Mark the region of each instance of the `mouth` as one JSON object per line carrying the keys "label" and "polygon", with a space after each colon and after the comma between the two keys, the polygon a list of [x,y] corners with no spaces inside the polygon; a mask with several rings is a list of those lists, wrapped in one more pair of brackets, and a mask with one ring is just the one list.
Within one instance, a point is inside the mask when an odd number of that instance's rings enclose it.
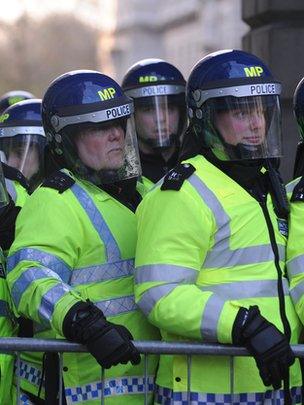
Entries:
{"label": "mouth", "polygon": [[119,147],[115,148],[112,148],[111,151],[110,149],[108,153],[122,153],[123,151],[123,149]]}
{"label": "mouth", "polygon": [[253,136],[251,137],[245,137],[244,140],[246,143],[254,144],[258,144],[262,142],[262,137],[258,136]]}

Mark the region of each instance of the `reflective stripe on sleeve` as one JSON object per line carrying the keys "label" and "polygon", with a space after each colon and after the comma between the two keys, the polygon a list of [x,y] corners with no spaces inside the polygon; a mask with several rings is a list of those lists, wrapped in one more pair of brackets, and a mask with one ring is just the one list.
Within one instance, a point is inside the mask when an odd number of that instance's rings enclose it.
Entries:
{"label": "reflective stripe on sleeve", "polygon": [[134,258],[129,260],[123,260],[112,263],[106,263],[98,265],[86,267],[85,268],[73,269],[71,280],[71,285],[73,286],[77,285],[103,281],[108,280],[131,276],[134,272]]}
{"label": "reflective stripe on sleeve", "polygon": [[71,275],[71,268],[61,259],[51,254],[37,249],[31,248],[25,248],[18,251],[12,255],[8,257],[7,264],[7,271],[8,273],[13,270],[20,261],[26,261],[37,262],[42,265],[42,267],[50,268],[59,275],[63,282],[68,283],[70,279]]}
{"label": "reflective stripe on sleeve", "polygon": [[159,282],[182,283],[195,283],[198,275],[198,271],[185,267],[176,265],[160,264],[155,264],[153,265],[146,265],[137,267],[135,271],[135,284],[140,284],[146,282]]}
{"label": "reflective stripe on sleeve", "polygon": [[62,283],[62,281],[58,275],[58,274],[47,268],[35,267],[31,267],[26,269],[14,283],[11,289],[11,294],[15,304],[18,307],[23,294],[31,284],[35,282],[40,279],[47,278],[57,279],[56,280]]}
{"label": "reflective stripe on sleeve", "polygon": [[38,314],[40,318],[42,324],[49,324],[51,320],[54,310],[55,305],[59,300],[63,296],[71,291],[69,286],[61,283],[51,287],[41,298],[40,307],[39,305]]}
{"label": "reflective stripe on sleeve", "polygon": [[179,284],[174,283],[170,284],[169,284],[157,286],[151,288],[144,293],[138,303],[138,305],[145,315],[148,316],[154,307],[157,302],[162,298],[167,295],[173,290],[177,287],[179,286]]}
{"label": "reflective stripe on sleeve", "polygon": [[124,313],[131,312],[138,309],[134,299],[134,295],[129,295],[131,296],[126,296],[122,297],[99,301],[94,303],[98,308],[102,310],[102,311],[106,317],[112,316],[116,316]]}
{"label": "reflective stripe on sleeve", "polygon": [[299,255],[286,263],[287,271],[288,275],[290,279],[294,276],[295,276],[301,273],[304,273],[304,255]]}

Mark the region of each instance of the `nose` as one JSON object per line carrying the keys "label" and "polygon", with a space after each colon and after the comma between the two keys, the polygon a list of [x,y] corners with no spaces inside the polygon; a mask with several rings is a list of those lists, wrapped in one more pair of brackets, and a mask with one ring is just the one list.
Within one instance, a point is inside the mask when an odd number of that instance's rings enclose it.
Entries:
{"label": "nose", "polygon": [[262,127],[263,119],[263,115],[261,113],[257,112],[252,112],[252,114],[250,116],[250,127],[252,130],[259,129]]}
{"label": "nose", "polygon": [[155,116],[156,119],[161,122],[165,122],[166,120],[166,111],[165,107],[161,107],[157,109],[157,114]]}

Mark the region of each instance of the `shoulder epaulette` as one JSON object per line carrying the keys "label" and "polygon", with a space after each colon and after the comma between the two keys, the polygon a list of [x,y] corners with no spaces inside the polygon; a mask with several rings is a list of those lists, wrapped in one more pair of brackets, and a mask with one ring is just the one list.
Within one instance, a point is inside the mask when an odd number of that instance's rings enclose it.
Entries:
{"label": "shoulder epaulette", "polygon": [[71,187],[72,187],[75,182],[73,178],[66,174],[60,171],[57,171],[50,176],[46,179],[44,181],[41,186],[43,187],[47,187],[55,189],[61,194],[62,193]]}
{"label": "shoulder epaulette", "polygon": [[196,170],[194,166],[189,163],[181,163],[174,168],[169,171],[165,177],[161,187],[161,190],[174,190],[179,191],[182,186],[185,180],[191,176],[195,171]]}
{"label": "shoulder epaulette", "polygon": [[304,176],[301,177],[301,178],[294,188],[293,191],[290,201],[293,202],[300,201],[304,202]]}

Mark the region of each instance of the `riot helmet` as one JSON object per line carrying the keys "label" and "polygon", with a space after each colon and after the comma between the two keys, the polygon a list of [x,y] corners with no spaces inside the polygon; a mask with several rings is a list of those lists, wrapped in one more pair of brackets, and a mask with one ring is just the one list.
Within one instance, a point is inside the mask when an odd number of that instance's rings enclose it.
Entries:
{"label": "riot helmet", "polygon": [[0,117],[0,150],[2,162],[22,173],[28,184],[30,193],[42,182],[44,176],[44,151],[46,140],[42,125],[41,114],[41,99],[28,99],[14,104],[5,110]]}
{"label": "riot helmet", "polygon": [[302,142],[304,139],[304,78],[302,78],[296,87],[293,99],[293,107],[295,118],[296,118],[299,132]]}
{"label": "riot helmet", "polygon": [[190,126],[196,137],[202,146],[211,150],[217,159],[228,161],[235,161],[270,158],[277,158],[282,156],[281,123],[281,116],[279,98],[281,91],[281,84],[274,79],[268,67],[257,57],[241,50],[225,50],[209,54],[198,62],[191,71],[187,85],[186,94]]}
{"label": "riot helmet", "polygon": [[0,113],[2,113],[5,109],[18,102],[21,101],[35,98],[35,96],[29,92],[28,91],[20,90],[13,90],[3,94],[0,98]]}
{"label": "riot helmet", "polygon": [[140,143],[147,145],[153,148],[165,149],[178,144],[185,129],[186,123],[185,84],[185,80],[179,70],[171,64],[160,59],[144,59],[131,66],[124,77],[122,87],[127,95],[134,99],[136,132]]}
{"label": "riot helmet", "polygon": [[77,176],[98,185],[110,183],[134,177],[138,177],[141,173],[133,115],[133,101],[125,95],[119,85],[111,78],[97,71],[85,70],[77,70],[61,75],[50,84],[43,98],[42,105],[42,119],[47,138],[49,148],[58,164],[70,170]]}

